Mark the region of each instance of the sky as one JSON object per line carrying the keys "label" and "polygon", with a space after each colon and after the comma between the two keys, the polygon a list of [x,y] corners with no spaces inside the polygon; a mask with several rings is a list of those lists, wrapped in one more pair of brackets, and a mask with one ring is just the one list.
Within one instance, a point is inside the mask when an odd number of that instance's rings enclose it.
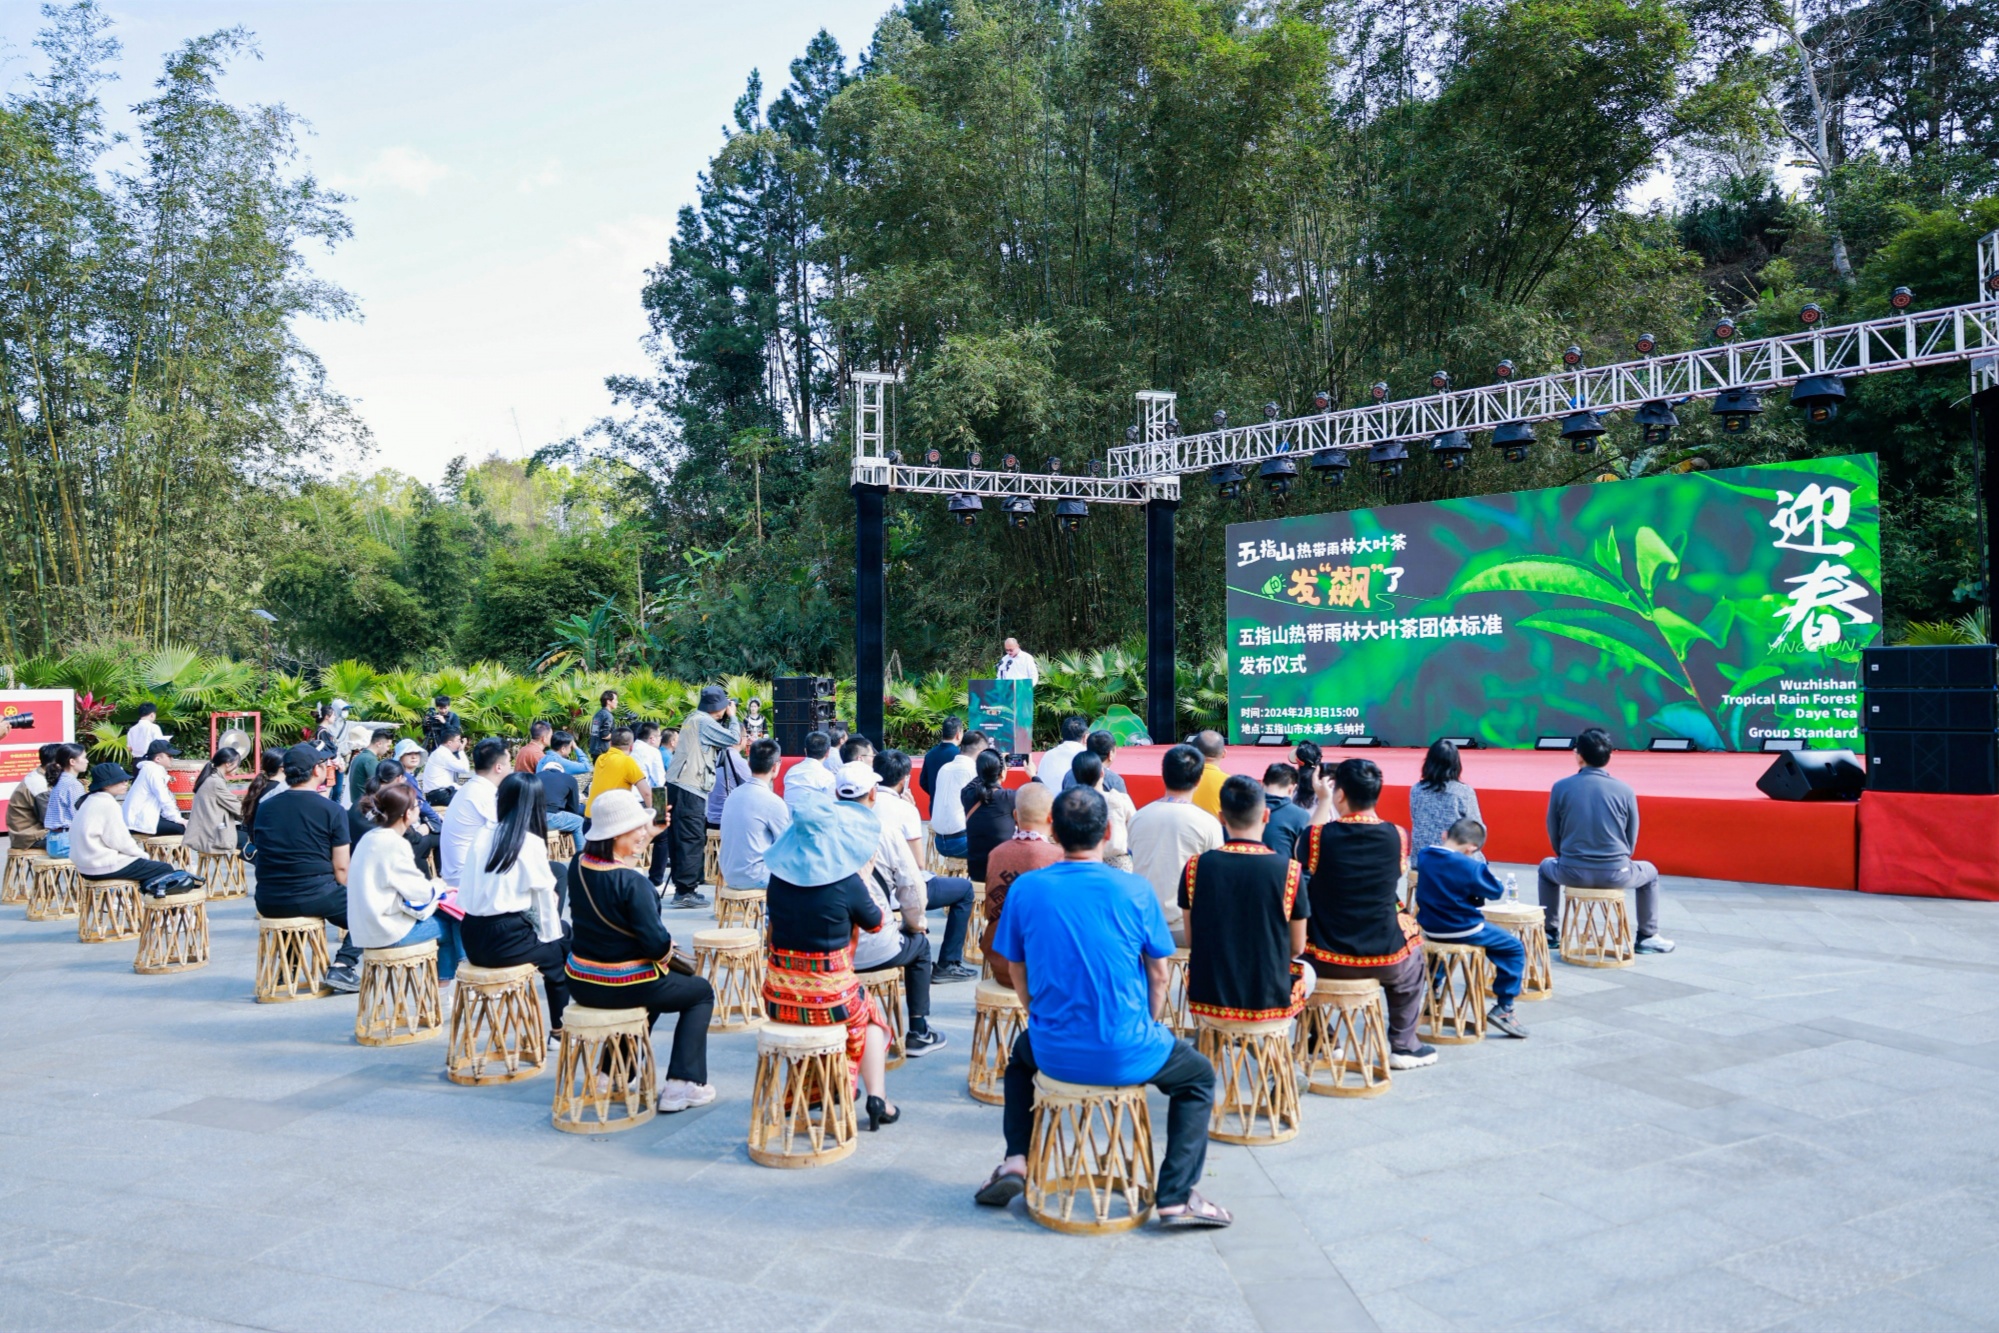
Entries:
{"label": "sky", "polygon": [[[605,375],[647,371],[639,294],[645,268],[665,259],[676,210],[689,202],[752,68],[762,70],[767,102],[787,83],[789,63],[823,26],[852,61],[865,47],[890,0],[663,0],[657,3],[261,2],[106,4],[125,51],[110,96],[113,128],[130,126],[123,109],[148,96],[164,54],[196,34],[238,25],[254,32],[262,59],[239,59],[221,86],[235,103],[282,103],[311,123],[303,157],[314,175],[351,196],[352,238],[313,257],[314,269],[358,298],[359,320],[304,323],[299,331],[373,430],[374,455],[334,459],[335,472],[388,466],[434,483],[455,455],[517,457],[581,429],[610,409]],[[0,84],[13,91],[39,66],[37,5],[0,3]]]}

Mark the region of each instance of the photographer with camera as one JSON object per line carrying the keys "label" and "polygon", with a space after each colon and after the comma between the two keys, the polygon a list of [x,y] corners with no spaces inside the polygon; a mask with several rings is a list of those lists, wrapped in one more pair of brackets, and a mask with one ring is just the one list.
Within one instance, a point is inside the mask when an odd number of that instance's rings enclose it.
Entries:
{"label": "photographer with camera", "polygon": [[705,858],[708,797],[715,784],[719,754],[738,745],[742,736],[735,720],[735,706],[721,685],[703,686],[697,706],[680,726],[680,739],[666,773],[670,811],[672,879],[676,890],[669,906],[685,909],[702,907],[708,901],[698,893]]}
{"label": "photographer with camera", "polygon": [[439,748],[445,733],[454,730],[463,733],[464,727],[461,717],[450,706],[452,701],[450,696],[441,694],[434,697],[432,710],[422,719],[422,728],[424,735],[424,749],[433,751]]}

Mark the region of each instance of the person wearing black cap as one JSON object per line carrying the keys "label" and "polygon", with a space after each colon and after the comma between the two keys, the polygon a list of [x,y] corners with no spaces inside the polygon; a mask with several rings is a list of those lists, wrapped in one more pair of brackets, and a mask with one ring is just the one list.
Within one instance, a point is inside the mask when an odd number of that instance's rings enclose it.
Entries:
{"label": "person wearing black cap", "polygon": [[185,825],[171,816],[179,814],[176,800],[170,786],[167,761],[180,753],[166,738],[151,741],[138,764],[132,787],[124,805],[124,816],[127,827],[140,836],[182,836],[185,832]]}
{"label": "person wearing black cap", "polygon": [[119,798],[127,792],[134,778],[117,763],[101,763],[91,769],[92,787],[79,806],[70,841],[70,857],[81,877],[92,880],[121,879],[136,881],[143,892],[157,896],[165,893],[168,879],[191,879],[172,865],[143,857],[120,810]]}
{"label": "person wearing black cap", "polygon": [[703,872],[707,830],[706,807],[715,784],[718,754],[739,744],[742,735],[735,723],[735,706],[721,686],[703,686],[697,706],[680,726],[681,741],[666,772],[670,810],[671,870],[675,893],[667,906],[682,909],[703,907],[708,900],[697,892]]}
{"label": "person wearing black cap", "polygon": [[[330,749],[310,742],[292,746],[283,756],[284,791],[265,798],[256,812],[254,839],[257,847],[255,904],[257,912],[264,917],[319,917],[347,929],[348,917],[346,882],[350,852],[350,830],[345,812],[321,792],[333,778],[335,755]],[[358,989],[360,946],[347,934],[324,983],[335,992],[352,993]]]}

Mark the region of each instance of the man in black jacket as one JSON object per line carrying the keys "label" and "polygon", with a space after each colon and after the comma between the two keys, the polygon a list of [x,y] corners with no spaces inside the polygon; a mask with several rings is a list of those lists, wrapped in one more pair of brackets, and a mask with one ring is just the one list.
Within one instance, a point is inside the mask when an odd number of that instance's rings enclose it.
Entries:
{"label": "man in black jacket", "polygon": [[584,817],[583,800],[576,780],[564,767],[560,755],[565,746],[573,745],[573,736],[564,730],[554,734],[551,753],[545,755],[536,775],[544,788],[546,799],[546,826],[550,832],[567,832],[581,846]]}
{"label": "man in black jacket", "polygon": [[937,778],[943,767],[960,754],[959,740],[963,733],[964,723],[956,715],[949,715],[942,721],[940,742],[923,755],[918,782],[928,797],[934,803]]}
{"label": "man in black jacket", "polygon": [[593,761],[600,757],[610,747],[612,734],[617,728],[616,711],[618,696],[615,690],[605,690],[600,697],[600,707],[592,718],[589,731],[588,748]]}

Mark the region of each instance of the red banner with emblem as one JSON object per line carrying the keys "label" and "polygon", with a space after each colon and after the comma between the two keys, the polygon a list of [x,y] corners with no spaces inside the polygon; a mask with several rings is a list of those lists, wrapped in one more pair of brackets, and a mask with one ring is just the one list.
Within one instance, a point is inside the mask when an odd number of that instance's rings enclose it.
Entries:
{"label": "red banner with emblem", "polygon": [[43,690],[0,690],[0,723],[10,723],[5,734],[0,736],[0,801],[10,796],[15,786],[36,767],[37,753],[42,744],[74,740],[74,691],[67,689]]}

